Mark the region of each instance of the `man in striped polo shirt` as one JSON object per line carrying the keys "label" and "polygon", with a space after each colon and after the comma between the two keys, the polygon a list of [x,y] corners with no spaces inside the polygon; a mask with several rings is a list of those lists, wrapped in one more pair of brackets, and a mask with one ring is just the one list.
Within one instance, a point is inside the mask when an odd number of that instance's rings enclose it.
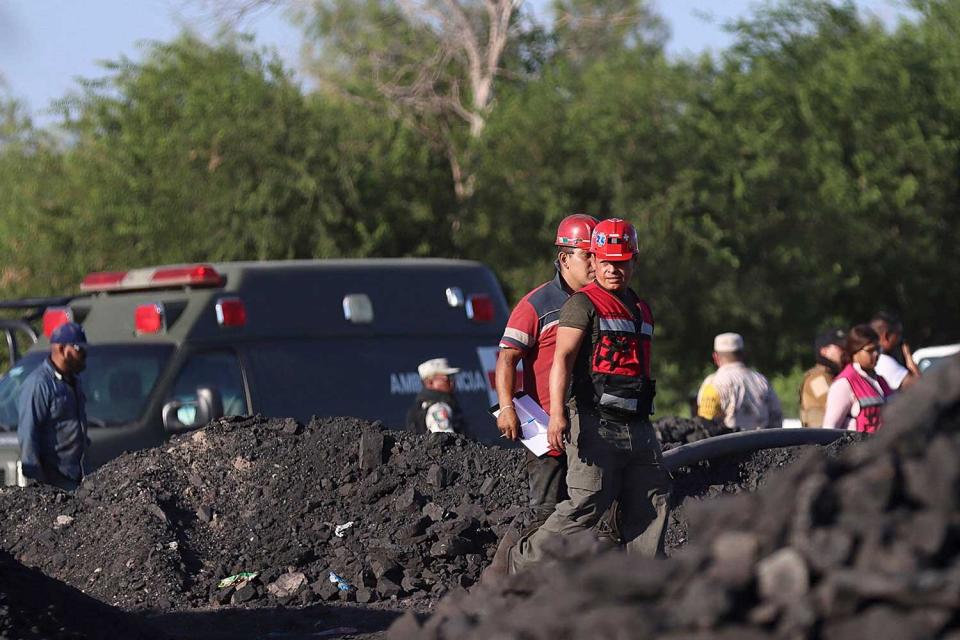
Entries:
{"label": "man in striped polo shirt", "polygon": [[[570,296],[595,278],[589,252],[591,235],[597,223],[594,217],[582,214],[566,216],[559,224],[555,244],[558,248],[555,277],[537,287],[524,296],[512,311],[500,342],[500,351],[496,367],[496,388],[501,411],[496,424],[504,437],[515,440],[520,436],[519,420],[512,406],[513,393],[516,388],[517,364],[523,362],[523,390],[541,405],[548,414],[550,410],[549,373],[553,362],[560,308]],[[565,477],[567,469],[566,456],[559,452],[552,452],[539,458],[526,449],[530,514],[525,529],[532,530],[538,527],[552,514],[557,503],[567,498]]]}

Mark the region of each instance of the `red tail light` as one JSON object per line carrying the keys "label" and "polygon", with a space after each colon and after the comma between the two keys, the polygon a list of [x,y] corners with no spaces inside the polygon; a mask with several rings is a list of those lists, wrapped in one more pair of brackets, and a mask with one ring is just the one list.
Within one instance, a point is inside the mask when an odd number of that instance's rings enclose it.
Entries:
{"label": "red tail light", "polygon": [[135,310],[135,316],[134,321],[136,335],[161,333],[166,330],[166,316],[163,304],[159,303],[152,303],[137,306]]}
{"label": "red tail light", "polygon": [[54,330],[60,326],[74,320],[72,310],[68,307],[49,307],[44,312],[42,320],[43,330],[44,335],[49,338],[52,334]]}
{"label": "red tail light", "polygon": [[218,324],[222,327],[241,327],[245,325],[247,320],[247,316],[244,303],[238,298],[220,298],[216,304],[216,312]]}
{"label": "red tail light", "polygon": [[124,290],[145,290],[185,286],[199,287],[222,286],[227,279],[210,265],[198,264],[179,267],[151,268],[135,269],[125,272],[94,272],[85,277],[81,285],[81,291],[94,292]]}
{"label": "red tail light", "polygon": [[80,286],[81,291],[97,291],[108,290],[120,287],[127,272],[95,272],[87,275],[82,282]]}
{"label": "red tail light", "polygon": [[195,265],[187,267],[157,269],[151,278],[151,284],[170,284],[218,286],[223,282],[223,278],[211,265]]}
{"label": "red tail light", "polygon": [[473,294],[468,297],[465,306],[467,317],[475,322],[482,323],[492,322],[494,318],[494,305],[492,299],[488,296],[484,294]]}

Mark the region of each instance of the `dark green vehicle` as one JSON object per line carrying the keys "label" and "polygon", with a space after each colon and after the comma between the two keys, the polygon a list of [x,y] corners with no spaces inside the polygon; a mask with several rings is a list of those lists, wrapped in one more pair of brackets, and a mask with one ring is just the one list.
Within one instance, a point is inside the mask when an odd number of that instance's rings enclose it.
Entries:
{"label": "dark green vehicle", "polygon": [[[92,443],[87,462],[92,469],[126,451],[156,446],[175,433],[191,430],[224,415],[264,414],[308,420],[313,416],[347,415],[381,420],[390,427],[402,427],[406,412],[420,388],[417,365],[428,358],[445,357],[461,370],[456,383],[471,437],[490,442],[499,435],[486,410],[495,400],[492,381],[499,337],[508,312],[500,287],[489,269],[477,262],[431,259],[292,261],[182,265],[90,274],[81,285],[81,294],[57,299],[1,302],[0,307],[34,306],[42,312],[43,333],[0,379],[0,484],[18,483],[17,400],[21,383],[48,355],[50,331],[68,320],[82,323],[90,343],[83,379]],[[12,356],[16,358],[14,332],[33,333],[31,322],[7,321],[0,328],[6,332]]]}

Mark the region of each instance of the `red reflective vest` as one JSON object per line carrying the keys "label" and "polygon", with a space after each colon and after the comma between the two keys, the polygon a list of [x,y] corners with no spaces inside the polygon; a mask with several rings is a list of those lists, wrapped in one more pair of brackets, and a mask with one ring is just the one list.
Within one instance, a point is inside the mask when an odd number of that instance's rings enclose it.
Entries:
{"label": "red reflective vest", "polygon": [[650,377],[651,345],[654,325],[652,313],[647,302],[637,298],[635,311],[630,309],[616,296],[594,282],[579,290],[588,297],[596,310],[599,327],[599,337],[593,346],[590,369],[590,375],[594,393],[593,402],[601,415],[615,419],[627,419],[638,416],[647,416],[652,413],[655,384]]}
{"label": "red reflective vest", "polygon": [[860,407],[860,411],[856,418],[856,428],[857,432],[874,433],[882,426],[881,410],[887,399],[893,392],[883,377],[878,375],[876,379],[882,390],[882,396],[853,366],[848,364],[837,377],[848,381]]}

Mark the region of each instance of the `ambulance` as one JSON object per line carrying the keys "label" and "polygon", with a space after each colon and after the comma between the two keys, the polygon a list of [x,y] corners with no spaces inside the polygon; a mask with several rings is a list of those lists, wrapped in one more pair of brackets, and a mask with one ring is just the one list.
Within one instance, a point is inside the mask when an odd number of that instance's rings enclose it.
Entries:
{"label": "ambulance", "polygon": [[407,411],[421,387],[416,365],[430,358],[443,357],[459,369],[456,392],[466,416],[468,437],[494,443],[500,435],[486,409],[496,401],[493,380],[498,341],[509,312],[494,273],[478,262],[436,259],[367,259],[185,264],[89,274],[80,285],[80,293],[56,298],[0,302],[0,309],[32,309],[32,314],[3,324],[11,354],[16,358],[17,330],[34,342],[0,379],[0,484],[17,484],[17,400],[22,382],[49,354],[49,335],[58,325],[72,320],[83,325],[89,342],[86,368],[81,377],[86,396],[91,446],[87,462],[91,470],[126,451],[156,446],[173,434],[190,431],[222,416],[258,414],[309,421],[312,416],[357,416],[402,429]]}

